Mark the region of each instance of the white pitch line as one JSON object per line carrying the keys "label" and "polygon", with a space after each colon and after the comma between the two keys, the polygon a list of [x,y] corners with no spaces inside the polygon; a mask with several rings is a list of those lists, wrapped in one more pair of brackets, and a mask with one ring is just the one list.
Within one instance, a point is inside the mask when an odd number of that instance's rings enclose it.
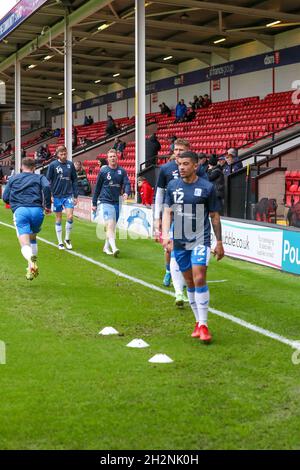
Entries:
{"label": "white pitch line", "polygon": [[[239,318],[221,311],[209,307],[209,311],[213,314],[223,318],[246,328],[250,330],[277,341],[296,349],[300,349],[300,345],[299,341],[291,340],[280,335],[243,320]],[[155,291],[174,297],[174,294],[153,284],[147,282],[126,274],[103,263],[102,263],[75,251],[65,251],[69,254],[89,262],[118,276],[126,279]],[[57,249],[57,245],[54,243],[40,237],[36,237],[41,241]],[[9,228],[15,230],[15,227],[9,224],[0,221],[0,224]],[[226,282],[225,281],[218,281],[220,282]]]}

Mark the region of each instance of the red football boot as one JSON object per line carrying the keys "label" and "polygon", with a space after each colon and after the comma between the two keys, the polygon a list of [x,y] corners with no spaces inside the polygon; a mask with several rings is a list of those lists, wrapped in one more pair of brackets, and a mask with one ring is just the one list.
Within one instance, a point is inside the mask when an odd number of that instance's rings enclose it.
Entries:
{"label": "red football boot", "polygon": [[196,322],[194,330],[192,334],[191,333],[191,337],[195,338],[199,338],[200,336],[200,328],[198,322]]}
{"label": "red football boot", "polygon": [[209,343],[211,341],[212,337],[209,331],[207,326],[205,325],[201,325],[199,328],[199,335],[200,341],[202,341],[206,343]]}

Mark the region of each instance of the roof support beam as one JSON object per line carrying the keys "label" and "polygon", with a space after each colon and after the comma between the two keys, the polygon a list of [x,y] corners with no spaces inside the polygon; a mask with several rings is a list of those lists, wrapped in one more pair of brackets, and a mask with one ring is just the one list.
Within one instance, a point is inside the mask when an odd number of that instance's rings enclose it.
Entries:
{"label": "roof support beam", "polygon": [[[211,46],[200,44],[188,44],[183,42],[175,41],[163,40],[164,46],[170,47],[175,50],[176,49],[192,51],[197,52],[214,52],[219,55],[223,56],[225,58],[229,58],[229,51],[222,47],[215,46]],[[102,43],[101,38],[105,41],[120,42],[134,45],[134,38],[115,34],[110,34],[105,32],[102,36],[94,34],[92,38]],[[161,48],[162,44],[162,40],[146,39],[146,45],[151,46],[157,47]],[[81,37],[86,37],[87,33],[80,31],[74,31],[74,36]]]}
{"label": "roof support beam", "polygon": [[[28,77],[26,78],[22,78],[22,83],[29,84],[33,84],[38,87],[39,86],[43,87],[48,90],[49,88],[56,91],[56,93],[63,91],[63,79],[52,80],[46,79],[33,79]],[[96,86],[89,83],[83,83],[79,81],[74,80],[74,88],[77,88],[82,91],[90,91],[99,94],[99,87]],[[127,85],[127,80],[122,80],[126,87]],[[117,81],[119,77],[115,79],[115,83]]]}
{"label": "roof support beam", "polygon": [[[30,77],[33,77],[33,82],[37,79],[41,79],[56,78],[62,81],[63,77],[63,70],[59,71],[52,71],[44,69],[45,70],[29,70]],[[98,75],[93,76],[90,74],[74,73],[73,71],[73,76],[74,80],[78,80],[80,81],[85,80],[89,81],[93,84],[95,79],[100,79],[104,82],[111,84],[111,83],[115,83],[115,78],[108,78],[101,75],[101,66],[97,70],[95,67],[95,72]],[[29,75],[26,77],[29,78]]]}
{"label": "roof support beam", "polygon": [[[210,64],[210,58],[209,54],[200,53],[176,50],[168,48],[163,50],[160,42],[160,47],[155,48],[148,47],[146,48],[149,53],[155,54],[161,57],[166,53],[174,56],[180,58],[187,59],[191,59],[196,58],[207,64]],[[101,41],[99,43],[99,47],[110,49],[115,49],[119,51],[121,50],[124,51],[133,52],[133,46],[129,44],[110,43]],[[95,47],[96,42],[87,40],[77,45],[77,50],[79,45],[85,48],[89,48],[90,46]]]}
{"label": "roof support beam", "polygon": [[[198,33],[211,34],[214,38],[218,33],[218,29],[215,27],[201,26],[188,23],[176,23],[167,21],[147,20],[147,27],[163,30],[172,31],[172,32],[176,31],[193,32]],[[265,44],[269,47],[272,48],[274,44],[274,38],[271,37],[265,34],[261,34],[250,32],[230,32],[222,31],[222,34],[227,37],[230,37],[242,40],[256,40]],[[104,20],[122,24],[134,24],[134,18],[121,19],[119,20],[111,16],[100,12],[99,15],[99,21]]]}
{"label": "roof support beam", "polygon": [[[44,35],[40,35],[35,39],[31,41],[19,50],[10,56],[0,64],[0,71],[4,71],[8,68],[13,65],[16,59],[21,60],[26,57],[32,52],[45,45],[49,42],[51,37],[51,41],[52,40],[60,35],[64,32],[64,27],[65,21],[64,19],[57,23],[51,28],[47,29]],[[77,24],[81,21],[90,16],[109,4],[112,0],[88,0],[80,7],[75,11],[68,16],[68,20],[69,28]]]}
{"label": "roof support beam", "polygon": [[[76,53],[72,55],[75,58],[85,59],[89,61],[93,61],[97,62],[102,61],[113,62],[131,65],[134,66],[135,62],[133,59],[119,58],[108,56],[101,56],[101,54],[98,55],[100,56],[94,55],[90,55],[89,53],[88,58],[86,55],[82,54],[76,54]],[[177,66],[175,65],[169,64],[162,62],[146,60],[146,64],[152,67],[158,67],[156,68],[162,67],[167,68],[172,71],[176,72],[177,70]],[[102,67],[100,64],[99,67],[102,71]]]}
{"label": "roof support beam", "polygon": [[259,9],[251,7],[236,6],[234,5],[194,0],[155,0],[155,4],[156,3],[167,5],[183,6],[193,8],[197,8],[205,10],[218,12],[219,11],[241,15],[254,17],[261,18],[267,18],[284,21],[295,22],[300,22],[300,14],[295,14],[287,13],[279,11],[266,9]]}

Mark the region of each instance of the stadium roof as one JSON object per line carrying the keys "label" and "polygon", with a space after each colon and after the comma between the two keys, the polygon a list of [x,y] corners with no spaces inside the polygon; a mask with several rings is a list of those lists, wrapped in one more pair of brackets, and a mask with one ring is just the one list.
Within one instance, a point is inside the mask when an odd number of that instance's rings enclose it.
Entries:
{"label": "stadium roof", "polygon": [[[0,42],[0,78],[6,81],[8,105],[12,105],[14,100],[14,62],[16,50],[22,59],[22,103],[48,106],[48,95],[56,96],[63,91],[63,26],[66,13],[73,28],[73,85],[78,96],[85,98],[85,94],[88,90],[97,95],[106,91],[107,85],[117,82],[126,87],[130,78],[134,77],[134,0],[45,0],[44,5]],[[185,60],[196,58],[206,65],[211,65],[212,52],[224,59],[229,58],[229,48],[255,40],[273,49],[275,34],[300,25],[300,7],[299,0],[285,0],[284,5],[279,12],[277,1],[269,0],[262,2],[243,0],[202,1],[198,0],[146,0],[147,74],[162,67],[178,74],[178,64]],[[168,60],[163,60],[167,56],[173,56]],[[272,27],[266,25],[276,22]],[[118,72],[119,77],[113,77]],[[224,40],[216,44],[217,40]]]}

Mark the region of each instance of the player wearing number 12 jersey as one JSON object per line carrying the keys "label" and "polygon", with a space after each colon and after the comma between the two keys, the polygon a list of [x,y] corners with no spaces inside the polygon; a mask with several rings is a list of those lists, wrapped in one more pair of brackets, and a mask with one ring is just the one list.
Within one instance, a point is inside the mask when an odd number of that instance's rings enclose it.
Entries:
{"label": "player wearing number 12 jersey", "polygon": [[[210,255],[210,241],[211,237],[210,218],[217,241],[214,253],[218,261],[224,257],[224,251],[222,243],[221,226],[219,211],[219,204],[214,187],[211,183],[197,175],[198,157],[196,153],[188,151],[181,154],[177,160],[180,175],[179,179],[171,181],[167,187],[162,224],[163,236],[163,245],[169,252],[174,247],[174,255],[187,284],[189,301],[196,319],[196,325],[192,335],[205,342],[209,342],[212,338],[207,326],[209,299],[209,292],[206,280],[207,268]],[[173,219],[173,242],[170,238],[170,228]]]}

